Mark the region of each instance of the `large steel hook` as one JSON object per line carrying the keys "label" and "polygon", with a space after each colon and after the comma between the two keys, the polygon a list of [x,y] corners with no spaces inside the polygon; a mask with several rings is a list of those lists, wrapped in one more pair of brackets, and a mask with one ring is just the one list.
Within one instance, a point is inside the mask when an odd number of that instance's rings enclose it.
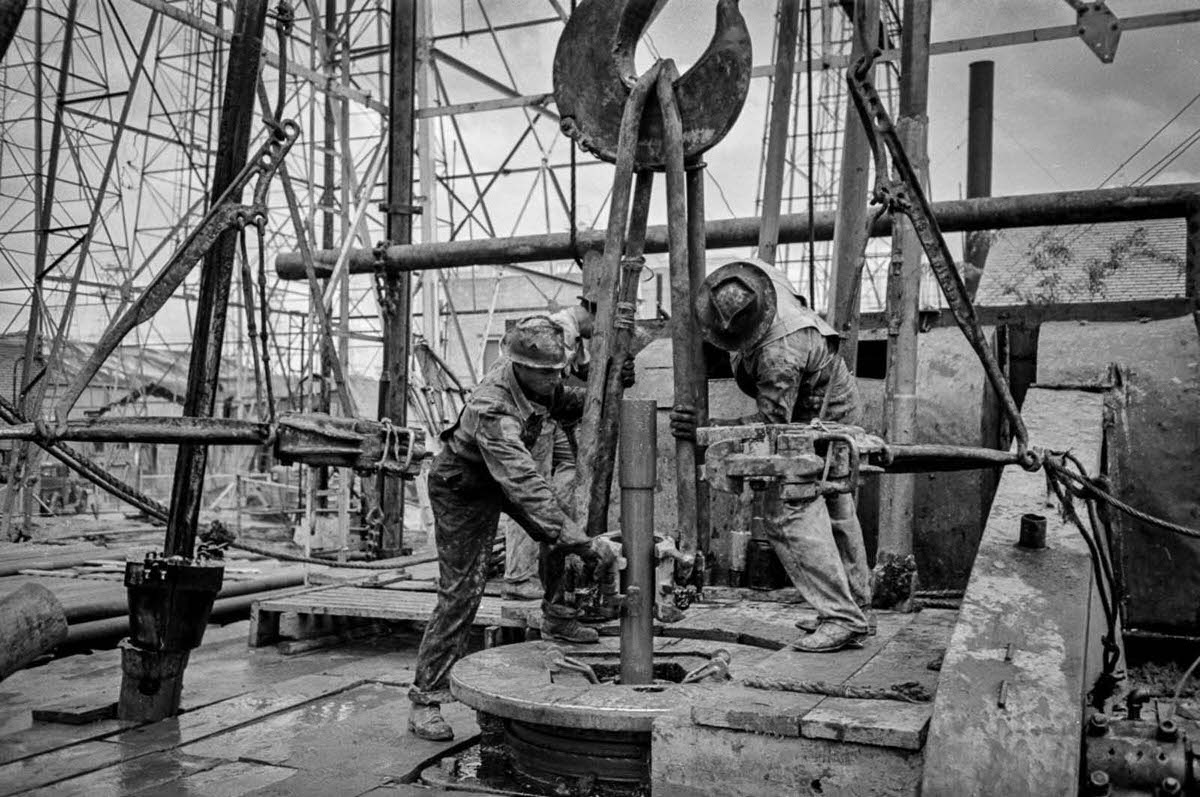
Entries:
{"label": "large steel hook", "polygon": [[[636,42],[667,0],[585,0],[571,15],[559,40],[553,67],[554,93],[564,132],[600,159],[615,163],[622,112],[637,77],[634,64]],[[707,48],[691,68],[672,84],[682,119],[685,158],[692,159],[720,141],[733,126],[747,97],[752,67],[751,41],[736,0],[718,0],[715,32]],[[662,168],[665,162],[662,113],[656,103],[649,103],[643,113],[634,168]]]}

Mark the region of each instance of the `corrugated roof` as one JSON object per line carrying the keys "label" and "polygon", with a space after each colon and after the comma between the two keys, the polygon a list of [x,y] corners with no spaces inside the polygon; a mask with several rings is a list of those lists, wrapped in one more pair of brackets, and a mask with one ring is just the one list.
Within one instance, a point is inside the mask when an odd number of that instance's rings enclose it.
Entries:
{"label": "corrugated roof", "polygon": [[1184,296],[1186,227],[1182,218],[1145,221],[1000,230],[993,239],[975,303],[980,306],[1078,302],[1132,301]]}

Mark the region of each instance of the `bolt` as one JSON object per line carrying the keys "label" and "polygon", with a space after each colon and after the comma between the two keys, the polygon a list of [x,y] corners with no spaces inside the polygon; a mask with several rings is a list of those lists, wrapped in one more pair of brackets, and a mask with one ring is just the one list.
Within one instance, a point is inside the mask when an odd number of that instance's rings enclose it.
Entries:
{"label": "bolt", "polygon": [[1177,740],[1178,736],[1178,727],[1174,721],[1169,719],[1166,719],[1159,722],[1157,736],[1160,741],[1169,742],[1173,742]]}
{"label": "bolt", "polygon": [[1182,794],[1182,786],[1179,780],[1173,777],[1167,777],[1163,778],[1156,793],[1162,797],[1175,797]]}
{"label": "bolt", "polygon": [[1090,717],[1087,731],[1089,736],[1102,736],[1107,733],[1109,725],[1109,720],[1106,714],[1098,712]]}
{"label": "bolt", "polygon": [[1096,797],[1103,797],[1109,794],[1109,778],[1106,772],[1099,770],[1090,772],[1088,784],[1087,793]]}

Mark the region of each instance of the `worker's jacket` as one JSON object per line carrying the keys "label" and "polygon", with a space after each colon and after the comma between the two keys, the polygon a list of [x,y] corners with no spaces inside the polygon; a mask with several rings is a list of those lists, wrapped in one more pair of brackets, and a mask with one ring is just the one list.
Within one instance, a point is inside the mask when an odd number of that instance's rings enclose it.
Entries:
{"label": "worker's jacket", "polygon": [[859,423],[861,412],[856,382],[837,351],[838,336],[835,330],[814,312],[801,304],[782,272],[772,268],[766,268],[775,285],[777,303],[775,320],[764,336],[731,358],[735,376],[741,390],[756,399],[758,412],[742,419],[746,423],[773,423],[806,422],[815,419],[854,424]]}
{"label": "worker's jacket", "polygon": [[520,388],[509,360],[501,359],[469,395],[456,424],[442,435],[448,452],[466,465],[463,478],[476,482],[470,486],[485,491],[497,488],[503,493],[505,511],[539,542],[553,542],[569,519],[531,453],[549,417],[569,423],[577,422],[582,413],[585,390],[561,386],[548,407],[530,400]]}

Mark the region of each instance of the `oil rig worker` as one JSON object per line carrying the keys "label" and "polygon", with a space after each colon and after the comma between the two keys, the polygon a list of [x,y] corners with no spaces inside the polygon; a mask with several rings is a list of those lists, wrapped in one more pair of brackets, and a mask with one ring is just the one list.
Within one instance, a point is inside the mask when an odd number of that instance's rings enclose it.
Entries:
{"label": "oil rig worker", "polygon": [[[507,599],[533,600],[542,598],[544,590],[537,574],[541,546],[514,521],[509,518],[505,523],[506,566],[502,596]],[[586,382],[589,359],[588,344],[593,334],[596,305],[593,299],[595,284],[585,272],[583,289],[577,304],[549,314],[549,318],[563,329],[567,374]],[[558,422],[548,422],[530,451],[543,475],[547,476],[561,503],[571,506],[576,472],[576,450],[568,429]],[[633,383],[633,360],[628,360],[623,374],[627,387]]]}
{"label": "oil rig worker", "polygon": [[[550,418],[574,423],[582,414],[584,391],[562,385],[566,358],[561,328],[544,315],[520,320],[506,337],[505,355],[468,396],[457,423],[442,435],[445,445],[434,461],[429,478],[429,495],[434,514],[439,566],[438,599],[419,648],[409,716],[409,731],[421,739],[442,740],[453,739],[453,732],[440,713],[440,703],[451,699],[448,687],[449,670],[465,651],[471,626],[483,595],[501,511],[514,518],[541,546],[540,575],[549,599],[560,593],[567,555],[588,556],[591,542],[580,524],[569,516],[529,452]],[[580,624],[569,606],[543,599],[542,636],[577,643],[597,643],[597,632]]]}
{"label": "oil rig worker", "polygon": [[[703,337],[713,345],[730,352],[735,377],[741,390],[756,400],[757,412],[743,418],[709,421],[709,425],[808,423],[816,419],[855,425],[860,422],[861,408],[855,380],[837,351],[838,335],[832,327],[802,303],[781,271],[757,259],[731,262],[710,273],[698,291],[694,309]],[[827,516],[810,502],[779,502],[769,509],[767,528],[773,547],[792,582],[817,613],[818,624],[793,647],[807,652],[828,652],[859,646],[869,632],[870,584],[864,543],[851,494],[826,495]],[[694,440],[697,421],[695,407],[676,406],[671,417],[674,436]]]}

